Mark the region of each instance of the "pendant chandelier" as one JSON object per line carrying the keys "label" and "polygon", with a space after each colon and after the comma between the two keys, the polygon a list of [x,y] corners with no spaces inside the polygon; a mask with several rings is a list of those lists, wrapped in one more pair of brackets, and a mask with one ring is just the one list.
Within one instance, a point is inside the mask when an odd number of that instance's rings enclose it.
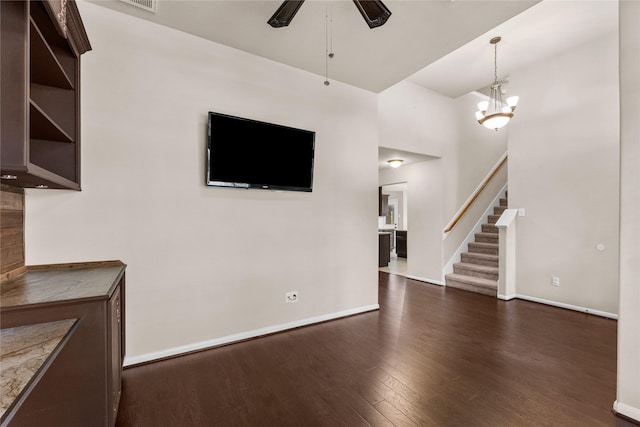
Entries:
{"label": "pendant chandelier", "polygon": [[489,100],[478,103],[479,111],[476,112],[476,117],[479,123],[488,128],[498,130],[508,123],[514,115],[513,113],[517,105],[519,96],[512,96],[503,101],[502,94],[502,88],[501,84],[498,80],[497,71],[497,43],[501,41],[501,37],[494,37],[489,42],[494,45],[494,81],[490,88],[490,93]]}

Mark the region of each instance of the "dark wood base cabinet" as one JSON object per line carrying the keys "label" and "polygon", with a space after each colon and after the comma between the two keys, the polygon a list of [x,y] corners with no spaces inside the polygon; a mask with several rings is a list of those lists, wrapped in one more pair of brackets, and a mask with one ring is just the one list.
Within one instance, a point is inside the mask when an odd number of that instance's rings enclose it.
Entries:
{"label": "dark wood base cabinet", "polygon": [[379,233],[379,267],[385,267],[389,265],[390,259],[390,249],[391,251],[390,239],[391,233],[385,233],[387,232]]}
{"label": "dark wood base cabinet", "polygon": [[398,230],[396,233],[396,251],[398,257],[407,258],[407,230]]}
{"label": "dark wood base cabinet", "polygon": [[1,283],[1,324],[4,329],[69,319],[78,319],[64,341],[59,345],[58,352],[47,360],[2,415],[1,426],[66,426],[115,426],[121,390],[121,374],[125,351],[124,317],[125,275],[125,265],[118,261],[112,262],[58,266],[30,269],[22,275]]}

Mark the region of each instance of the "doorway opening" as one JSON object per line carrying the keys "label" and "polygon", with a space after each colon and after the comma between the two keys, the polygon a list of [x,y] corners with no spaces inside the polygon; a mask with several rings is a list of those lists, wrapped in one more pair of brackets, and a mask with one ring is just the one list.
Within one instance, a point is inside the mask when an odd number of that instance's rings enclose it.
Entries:
{"label": "doorway opening", "polygon": [[378,232],[389,236],[390,241],[389,246],[390,251],[388,264],[380,266],[379,271],[406,276],[407,272],[407,259],[408,255],[407,250],[408,218],[408,212],[407,181],[398,183],[381,186],[381,210],[378,220]]}

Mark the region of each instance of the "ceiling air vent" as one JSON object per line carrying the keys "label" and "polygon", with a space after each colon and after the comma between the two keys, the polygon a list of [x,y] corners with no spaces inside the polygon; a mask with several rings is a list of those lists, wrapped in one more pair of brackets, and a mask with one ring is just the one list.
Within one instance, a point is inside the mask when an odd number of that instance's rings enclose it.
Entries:
{"label": "ceiling air vent", "polygon": [[156,8],[157,0],[119,0],[121,1],[128,4],[138,7],[153,13],[156,13]]}

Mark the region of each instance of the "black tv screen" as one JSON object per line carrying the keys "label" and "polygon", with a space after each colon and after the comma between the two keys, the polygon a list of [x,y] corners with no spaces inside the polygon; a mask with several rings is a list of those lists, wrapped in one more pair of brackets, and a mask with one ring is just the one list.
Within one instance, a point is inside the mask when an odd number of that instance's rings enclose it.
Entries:
{"label": "black tv screen", "polygon": [[212,112],[209,112],[208,121],[206,184],[210,186],[283,190],[312,192],[315,139],[315,132]]}

